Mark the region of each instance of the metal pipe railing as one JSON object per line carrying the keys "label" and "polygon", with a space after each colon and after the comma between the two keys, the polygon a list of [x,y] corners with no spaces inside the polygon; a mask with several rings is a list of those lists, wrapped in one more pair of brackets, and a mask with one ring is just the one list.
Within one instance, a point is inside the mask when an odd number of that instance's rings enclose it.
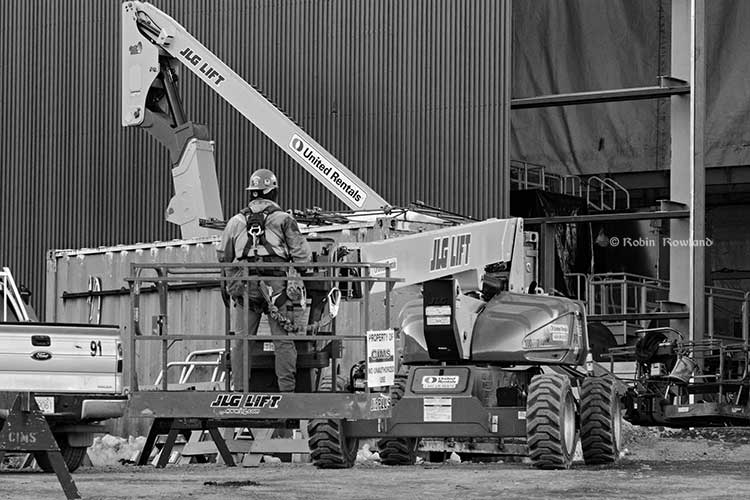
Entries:
{"label": "metal pipe railing", "polygon": [[[138,391],[136,357],[138,341],[161,341],[161,370],[164,375],[159,380],[163,391],[168,391],[167,374],[169,368],[168,351],[172,342],[181,341],[224,340],[226,349],[234,342],[241,342],[244,348],[242,361],[243,381],[249,380],[251,371],[249,351],[250,342],[273,340],[314,341],[323,340],[331,342],[352,341],[364,342],[367,338],[361,335],[341,335],[336,333],[334,321],[332,334],[328,335],[264,335],[260,338],[248,334],[232,335],[227,322],[224,334],[174,334],[169,332],[167,284],[177,282],[204,283],[212,282],[222,284],[240,280],[245,282],[260,281],[268,282],[289,280],[286,274],[279,276],[256,274],[265,269],[280,271],[286,269],[298,268],[322,270],[322,274],[314,276],[300,276],[296,278],[304,282],[313,281],[317,282],[358,283],[362,290],[360,325],[362,333],[370,329],[370,284],[385,283],[385,316],[386,328],[390,326],[390,314],[391,294],[394,284],[403,280],[391,276],[390,263],[355,263],[333,262],[293,263],[247,263],[216,264],[209,266],[202,264],[131,264],[131,277],[127,279],[130,287],[131,305],[131,329],[128,342],[130,353],[128,364],[130,389]],[[140,288],[144,283],[155,283],[159,293],[156,335],[144,335],[141,327]],[[362,271],[360,275],[335,276],[335,270],[350,269]],[[226,269],[243,267],[241,277],[226,277]],[[244,313],[249,315],[249,304],[248,287],[245,287]],[[334,354],[331,358],[332,377],[335,381],[337,358]],[[384,276],[370,276],[370,269],[384,269]],[[229,318],[228,310],[231,306],[229,301],[224,301],[225,317]],[[153,271],[156,276],[146,276],[144,271]],[[246,381],[241,390],[247,394],[248,389]],[[331,391],[337,391],[334,382]],[[368,386],[365,391],[369,396],[370,390]]]}
{"label": "metal pipe railing", "polygon": [[[585,300],[588,314],[623,314],[631,312],[647,313],[650,307],[657,307],[658,301],[668,298],[669,281],[631,273],[601,273],[590,275],[579,273],[569,273],[564,276],[575,280],[574,285],[577,300]],[[705,291],[706,300],[707,336],[711,339],[717,335],[717,312],[723,317],[737,318],[742,323],[742,337],[746,342],[750,337],[750,292],[722,287],[706,286]],[[722,300],[740,304],[740,310],[722,306]],[[638,325],[642,328],[647,326],[647,320],[641,320]],[[623,328],[630,326],[624,323]]]}

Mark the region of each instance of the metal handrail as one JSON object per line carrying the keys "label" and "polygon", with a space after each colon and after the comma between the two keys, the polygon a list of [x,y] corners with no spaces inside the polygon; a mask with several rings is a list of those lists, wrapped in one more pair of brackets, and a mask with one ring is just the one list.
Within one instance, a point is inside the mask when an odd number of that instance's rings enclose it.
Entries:
{"label": "metal handrail", "polygon": [[[567,175],[562,177],[563,186],[562,190],[562,194],[578,197],[582,197],[583,189],[583,183],[580,176],[573,175]],[[572,189],[568,190],[569,183],[571,188]]]}
{"label": "metal handrail", "polygon": [[[225,372],[218,373],[218,369],[221,365],[220,359],[215,361],[173,361],[168,363],[167,368],[168,372],[169,368],[178,367],[182,368],[178,381],[178,384],[186,384],[195,367],[206,366],[215,368],[212,374],[212,379],[208,382],[220,382],[224,380]],[[155,387],[161,384],[164,372],[160,371],[154,383]]]}
{"label": "metal handrail", "polygon": [[[588,314],[611,313],[618,310],[622,313],[633,311],[644,313],[656,303],[648,295],[660,292],[669,293],[669,281],[631,273],[621,273],[601,273],[590,275],[579,273],[567,273],[565,277],[575,279],[576,298],[586,302]],[[730,318],[740,318],[743,340],[748,341],[750,337],[750,291],[747,291],[709,285],[705,287],[707,326],[708,337],[712,339],[717,336],[714,313],[718,310],[727,313]],[[716,304],[717,299],[741,303],[740,312]],[[623,336],[627,335],[628,323],[622,322]],[[645,327],[647,322],[643,319],[640,326]],[[615,300],[618,291],[620,301]],[[630,302],[631,290],[634,300]],[[582,282],[586,283],[585,287],[580,286]],[[585,289],[585,294],[580,292]]]}
{"label": "metal handrail", "polygon": [[[610,185],[617,191],[618,190],[624,193],[626,200],[625,205],[625,209],[630,209],[630,195],[628,190],[623,186],[619,183],[613,179],[609,178],[603,178],[604,182]],[[615,193],[615,202],[616,200],[616,192]],[[613,202],[613,208],[615,203]]]}
{"label": "metal handrail", "polygon": [[[527,162],[515,160],[511,160],[511,186],[514,182],[518,185],[518,189],[529,189],[529,187],[535,188],[546,189],[545,179],[545,167],[543,166]],[[536,182],[530,179],[529,172],[533,172],[537,180]],[[519,174],[514,178],[514,173]]]}
{"label": "metal handrail", "polygon": [[[616,205],[616,192],[614,187],[603,181],[603,179],[597,176],[592,176],[587,179],[586,200],[588,206],[599,211],[610,210],[614,210]],[[593,188],[592,184],[598,184],[599,188],[596,190],[599,194],[599,202],[598,206],[591,198]],[[611,205],[607,205],[605,202],[605,188],[612,192],[612,196],[613,200]]]}
{"label": "metal handrail", "polygon": [[30,322],[27,310],[23,305],[23,301],[12,274],[8,267],[2,267],[0,274],[2,281],[3,304],[2,315],[2,321],[8,321],[8,305],[10,304],[18,321],[25,322]]}
{"label": "metal handrail", "polygon": [[[232,342],[239,342],[243,346],[242,379],[247,381],[250,375],[249,356],[249,342],[266,340],[321,341],[334,342],[367,340],[363,335],[341,335],[336,332],[334,320],[332,333],[327,335],[288,334],[283,336],[273,335],[254,336],[249,334],[235,335],[230,332],[229,310],[231,301],[222,301],[225,311],[225,329],[224,333],[172,334],[168,330],[167,297],[169,282],[211,282],[218,283],[264,281],[285,281],[290,279],[281,271],[296,268],[324,270],[322,275],[298,277],[303,281],[360,283],[362,295],[360,306],[360,325],[362,334],[370,329],[370,283],[385,283],[384,320],[386,327],[390,326],[391,292],[394,284],[404,279],[391,277],[391,263],[310,262],[296,263],[235,262],[231,263],[201,264],[167,263],[131,263],[131,276],[126,279],[130,287],[132,315],[132,328],[128,331],[130,386],[130,391],[139,391],[136,376],[136,342],[141,341],[161,341],[161,391],[169,391],[166,374],[169,368],[168,351],[173,342],[188,340],[225,341],[225,351],[229,350]],[[145,283],[155,283],[159,296],[159,313],[156,317],[157,334],[146,336],[140,326],[140,287]],[[337,269],[361,270],[361,275],[335,276]],[[251,274],[264,269],[280,271],[278,276]],[[242,268],[242,275],[226,276],[226,270]],[[246,291],[243,309],[245,314],[250,313],[248,296]],[[337,373],[337,359],[331,356],[331,373]],[[384,269],[384,276],[370,275],[370,270]],[[225,390],[231,390],[229,377],[224,377]],[[143,276],[145,270],[154,271],[157,276]],[[172,366],[186,365],[191,362],[172,362]],[[193,366],[206,366],[204,362],[192,361]],[[184,272],[190,269],[198,269],[198,273]],[[368,398],[371,390],[368,386],[365,391]],[[247,384],[243,384],[244,392],[248,391]]]}

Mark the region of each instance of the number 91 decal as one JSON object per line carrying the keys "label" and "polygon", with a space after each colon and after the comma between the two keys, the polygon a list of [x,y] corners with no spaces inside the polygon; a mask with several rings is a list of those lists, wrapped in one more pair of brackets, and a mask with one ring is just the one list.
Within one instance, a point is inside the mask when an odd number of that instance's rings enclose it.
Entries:
{"label": "number 91 decal", "polygon": [[92,357],[97,356],[102,356],[102,346],[101,341],[95,341],[93,339],[90,343],[90,353]]}

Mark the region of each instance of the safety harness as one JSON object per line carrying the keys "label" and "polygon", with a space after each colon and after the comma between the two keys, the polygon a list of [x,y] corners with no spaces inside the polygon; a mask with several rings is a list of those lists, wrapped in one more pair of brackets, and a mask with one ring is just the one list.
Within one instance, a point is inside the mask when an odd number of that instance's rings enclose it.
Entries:
{"label": "safety harness", "polygon": [[247,241],[239,260],[251,260],[251,251],[252,253],[252,259],[257,262],[263,257],[257,253],[260,245],[268,252],[268,255],[278,255],[273,247],[267,240],[265,236],[266,225],[266,220],[270,214],[280,211],[280,208],[273,206],[269,206],[259,212],[254,212],[249,208],[243,209],[241,213],[244,215],[246,221]]}
{"label": "safety harness", "polygon": [[[270,206],[259,212],[254,212],[248,208],[244,209],[241,213],[246,217],[246,228],[248,240],[239,259],[249,261],[260,262],[264,256],[259,254],[259,246],[263,247],[269,256],[283,257],[279,255],[265,237],[266,225],[266,220],[270,214],[280,211],[279,207]],[[263,280],[259,280],[258,286],[263,297],[267,304],[269,317],[273,319],[286,331],[290,333],[296,333],[301,331],[302,327],[284,315],[276,304],[274,299],[269,292],[269,288]],[[322,327],[327,326],[337,314],[342,294],[338,288],[332,288],[327,297],[329,308],[327,317],[306,326],[305,331],[316,332]],[[290,282],[294,283],[295,299],[304,307],[306,300],[305,288],[296,270],[290,268],[287,274]],[[276,299],[281,295],[286,295],[286,300],[292,300],[288,292],[290,287],[288,281],[286,289],[282,291]]]}
{"label": "safety harness", "polygon": [[[241,213],[244,215],[246,221],[247,241],[242,253],[238,260],[257,262],[262,261],[265,255],[260,255],[259,248],[263,246],[268,256],[283,257],[278,254],[273,247],[267,240],[265,235],[266,229],[266,220],[270,214],[280,211],[280,208],[273,206],[269,206],[259,212],[255,212],[248,208],[243,209]],[[283,314],[275,303],[274,299],[269,292],[269,287],[263,280],[259,280],[258,286],[264,299],[267,303],[269,316],[280,324],[285,331],[290,332],[297,332],[301,329],[294,322]]]}

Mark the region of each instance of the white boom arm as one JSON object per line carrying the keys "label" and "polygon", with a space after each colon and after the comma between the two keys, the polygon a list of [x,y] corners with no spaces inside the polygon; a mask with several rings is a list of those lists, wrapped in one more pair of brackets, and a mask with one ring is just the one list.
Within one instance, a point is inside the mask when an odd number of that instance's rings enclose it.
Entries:
{"label": "white boom arm", "polygon": [[[509,290],[518,293],[523,293],[532,270],[527,275],[525,263],[523,220],[519,218],[505,219],[492,219],[378,241],[350,245],[359,250],[361,262],[386,263],[391,264],[391,276],[405,280],[394,284],[395,288],[421,283],[448,276],[456,277],[464,291],[479,290],[484,266],[499,262],[509,263]],[[372,268],[372,275],[384,276],[384,270]],[[372,290],[378,292],[383,290],[383,283],[375,283]]]}
{"label": "white boom arm", "polygon": [[250,121],[351,209],[356,210],[378,210],[389,205],[388,203],[256,90],[196,39],[174,19],[150,4],[138,1],[128,1],[123,4],[122,72],[123,85],[122,126],[140,126],[144,120],[147,94],[160,70],[160,56],[167,55],[179,61]]}

